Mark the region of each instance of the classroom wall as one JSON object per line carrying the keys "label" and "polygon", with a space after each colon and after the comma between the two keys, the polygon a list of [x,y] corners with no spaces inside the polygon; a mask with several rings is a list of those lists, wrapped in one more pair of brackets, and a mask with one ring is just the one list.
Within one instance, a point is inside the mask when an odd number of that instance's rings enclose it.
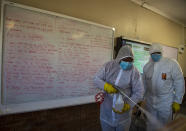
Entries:
{"label": "classroom wall", "polygon": [[0,116],[0,131],[100,131],[99,112],[99,105],[98,105],[94,103],[90,103],[92,104],[88,104],[76,106],[61,108],[48,110],[38,111],[26,113],[17,114],[2,116]]}
{"label": "classroom wall", "polygon": [[184,61],[183,59],[184,63],[184,69],[183,67],[184,73],[185,78],[186,76],[186,26],[184,29],[184,42],[185,46],[184,55]]}
{"label": "classroom wall", "polygon": [[[186,32],[184,36],[183,32],[186,31],[182,26],[171,21],[159,15],[141,7],[133,3],[128,0],[10,0],[10,1],[19,3],[43,9],[60,13],[79,18],[91,21],[105,25],[115,27],[116,31],[115,33],[115,37],[123,35],[123,36],[148,42],[158,42],[170,46],[177,47],[179,45],[184,43],[184,38],[185,36],[185,44],[186,42]],[[13,115],[3,116],[0,117],[0,130],[3,131],[30,130],[62,130],[60,129],[67,130],[100,130],[99,119],[99,109],[96,104],[89,104],[73,107],[69,107],[60,109],[56,109],[45,111],[26,113]],[[183,70],[185,77],[186,75],[186,50],[184,54],[179,54],[178,60]]]}
{"label": "classroom wall", "polygon": [[184,29],[184,36],[185,46],[186,44],[186,26]]}

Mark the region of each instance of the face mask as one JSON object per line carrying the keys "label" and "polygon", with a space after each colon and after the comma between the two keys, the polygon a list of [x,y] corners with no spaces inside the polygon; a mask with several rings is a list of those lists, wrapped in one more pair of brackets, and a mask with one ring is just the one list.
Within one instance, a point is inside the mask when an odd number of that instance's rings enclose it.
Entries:
{"label": "face mask", "polygon": [[132,68],[132,62],[128,62],[122,61],[120,63],[120,67],[124,70],[128,70]]}
{"label": "face mask", "polygon": [[158,62],[161,58],[162,57],[161,54],[151,54],[151,57],[154,62]]}

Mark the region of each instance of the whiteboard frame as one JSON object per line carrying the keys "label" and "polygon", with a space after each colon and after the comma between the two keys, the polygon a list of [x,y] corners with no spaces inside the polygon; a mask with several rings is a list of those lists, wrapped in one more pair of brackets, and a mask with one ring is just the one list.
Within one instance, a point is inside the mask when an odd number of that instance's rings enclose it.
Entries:
{"label": "whiteboard frame", "polygon": [[7,5],[21,8],[42,13],[65,18],[89,24],[94,25],[108,29],[110,29],[113,31],[112,36],[112,45],[111,60],[113,59],[114,45],[114,40],[115,28],[107,26],[93,22],[77,18],[61,14],[54,12],[36,8],[8,1],[4,0],[2,0],[1,7],[1,24],[0,35],[1,39],[0,44],[0,55],[1,53],[0,62],[0,70],[1,74],[0,81],[1,88],[0,89],[0,116],[3,115],[18,113],[28,112],[40,110],[44,110],[48,109],[65,107],[91,103],[95,103],[94,96],[89,96],[77,97],[65,99],[48,100],[36,102],[32,102],[17,104],[11,104],[5,105],[7,104],[2,104],[3,95],[2,78],[3,72],[2,68],[3,48],[3,41],[4,35],[3,37],[4,31],[4,16],[5,12],[4,11],[4,7]]}

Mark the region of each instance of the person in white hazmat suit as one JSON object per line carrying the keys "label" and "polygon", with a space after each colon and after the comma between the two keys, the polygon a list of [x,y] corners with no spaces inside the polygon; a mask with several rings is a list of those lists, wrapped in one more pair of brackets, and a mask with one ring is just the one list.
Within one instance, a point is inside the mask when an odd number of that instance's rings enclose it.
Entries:
{"label": "person in white hazmat suit", "polygon": [[[176,60],[171,59],[163,57],[162,56],[162,46],[159,44],[152,44],[149,51],[151,57],[150,58],[149,62],[144,66],[143,71],[143,79],[145,91],[144,98],[147,111],[154,117],[163,125],[167,124],[171,119],[172,117],[172,111],[176,112],[180,110],[180,104],[182,103],[182,99],[185,92],[185,88],[184,79],[181,68],[180,67]],[[147,124],[147,130],[150,130],[155,129],[155,131],[157,126],[156,124],[155,126],[153,122],[148,121]]]}
{"label": "person in white hazmat suit", "polygon": [[133,54],[132,50],[130,46],[124,45],[126,46],[122,46],[118,54],[116,59],[108,62],[99,70],[94,79],[94,82],[96,86],[97,87],[103,90],[104,90],[104,100],[100,107],[100,118],[101,126],[103,131],[122,131],[129,130],[131,118],[131,110],[134,106],[134,105],[131,101],[126,98],[121,96],[114,87],[113,85],[115,85],[121,88],[122,88],[126,95],[127,95],[136,103],[143,99],[144,89],[142,79],[139,72],[133,65]]}

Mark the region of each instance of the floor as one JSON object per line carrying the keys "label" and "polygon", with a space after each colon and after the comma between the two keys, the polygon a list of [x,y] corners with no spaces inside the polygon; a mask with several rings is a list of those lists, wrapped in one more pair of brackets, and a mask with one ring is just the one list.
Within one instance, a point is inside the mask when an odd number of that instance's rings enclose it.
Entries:
{"label": "floor", "polygon": [[[146,120],[139,118],[134,118],[133,116],[131,124],[130,131],[145,131],[145,126],[146,128],[145,121]],[[180,112],[179,112],[176,114],[174,114],[173,119],[176,120],[180,118],[181,117],[182,117],[186,118],[186,101],[182,103]]]}

